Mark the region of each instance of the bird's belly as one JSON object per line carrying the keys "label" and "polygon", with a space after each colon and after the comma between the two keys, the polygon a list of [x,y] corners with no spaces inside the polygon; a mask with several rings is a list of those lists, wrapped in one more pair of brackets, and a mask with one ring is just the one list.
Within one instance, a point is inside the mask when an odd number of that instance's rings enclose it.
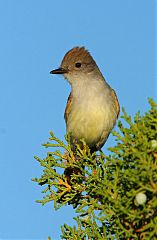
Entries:
{"label": "bird's belly", "polygon": [[111,110],[109,113],[108,108],[103,107],[102,105],[97,106],[93,106],[93,105],[88,108],[83,107],[72,109],[67,122],[67,132],[71,132],[73,136],[77,139],[84,139],[86,143],[90,146],[94,146],[100,139],[104,131],[108,130],[109,132],[112,127],[110,128],[111,123],[110,122],[110,116]]}

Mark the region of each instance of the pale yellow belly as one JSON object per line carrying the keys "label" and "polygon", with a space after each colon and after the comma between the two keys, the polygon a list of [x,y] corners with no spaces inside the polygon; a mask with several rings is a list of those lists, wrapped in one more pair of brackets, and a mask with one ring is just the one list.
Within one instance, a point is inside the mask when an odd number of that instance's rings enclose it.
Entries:
{"label": "pale yellow belly", "polygon": [[73,136],[74,137],[79,140],[80,139],[84,139],[86,143],[90,146],[94,146],[100,139],[103,134],[103,132],[107,130],[110,131],[110,126],[111,124],[113,128],[113,123],[110,123],[110,114],[106,108],[106,112],[102,107],[100,108],[96,107],[95,109],[94,107],[89,110],[91,111],[84,109],[76,109],[78,110],[73,109],[70,114],[67,123],[67,132],[71,132]]}

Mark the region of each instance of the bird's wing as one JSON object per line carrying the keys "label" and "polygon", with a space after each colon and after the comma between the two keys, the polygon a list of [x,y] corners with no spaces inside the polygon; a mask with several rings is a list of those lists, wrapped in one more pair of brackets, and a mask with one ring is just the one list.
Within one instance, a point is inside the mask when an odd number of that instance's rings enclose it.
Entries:
{"label": "bird's wing", "polygon": [[68,98],[65,110],[64,117],[67,124],[67,121],[70,111],[72,103],[72,94],[71,92]]}
{"label": "bird's wing", "polygon": [[117,117],[118,118],[120,111],[120,107],[117,96],[114,90],[112,88],[112,92],[111,93],[114,99],[115,106]]}

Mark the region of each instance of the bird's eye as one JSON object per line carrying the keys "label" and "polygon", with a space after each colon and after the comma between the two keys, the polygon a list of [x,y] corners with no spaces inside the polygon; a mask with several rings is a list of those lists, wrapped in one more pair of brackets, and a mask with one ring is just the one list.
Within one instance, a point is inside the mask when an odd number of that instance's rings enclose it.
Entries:
{"label": "bird's eye", "polygon": [[75,65],[76,68],[80,68],[81,67],[81,63],[79,62],[78,61]]}

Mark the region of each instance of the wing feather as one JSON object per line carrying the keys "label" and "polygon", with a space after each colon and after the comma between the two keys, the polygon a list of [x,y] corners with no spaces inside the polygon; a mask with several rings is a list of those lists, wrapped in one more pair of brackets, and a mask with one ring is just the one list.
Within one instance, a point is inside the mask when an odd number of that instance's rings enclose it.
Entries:
{"label": "wing feather", "polygon": [[66,106],[64,116],[66,124],[67,122],[70,111],[72,103],[72,94],[71,92],[68,98]]}

